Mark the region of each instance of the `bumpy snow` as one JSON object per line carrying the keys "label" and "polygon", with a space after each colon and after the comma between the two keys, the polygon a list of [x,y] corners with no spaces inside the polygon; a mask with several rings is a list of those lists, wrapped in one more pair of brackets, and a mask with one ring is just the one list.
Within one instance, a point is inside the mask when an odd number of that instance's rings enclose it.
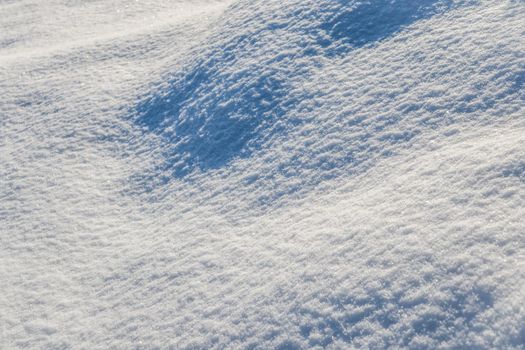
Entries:
{"label": "bumpy snow", "polygon": [[525,2],[518,0],[97,0],[0,0],[0,349],[349,349],[353,348],[470,349],[523,349],[525,342]]}

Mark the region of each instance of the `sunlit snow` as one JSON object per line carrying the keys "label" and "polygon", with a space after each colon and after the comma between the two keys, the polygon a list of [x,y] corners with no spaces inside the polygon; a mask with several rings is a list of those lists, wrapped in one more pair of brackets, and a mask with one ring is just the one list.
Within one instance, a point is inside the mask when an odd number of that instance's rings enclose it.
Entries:
{"label": "sunlit snow", "polygon": [[525,2],[521,0],[77,0],[0,0],[0,349],[389,349],[524,349],[525,340]]}

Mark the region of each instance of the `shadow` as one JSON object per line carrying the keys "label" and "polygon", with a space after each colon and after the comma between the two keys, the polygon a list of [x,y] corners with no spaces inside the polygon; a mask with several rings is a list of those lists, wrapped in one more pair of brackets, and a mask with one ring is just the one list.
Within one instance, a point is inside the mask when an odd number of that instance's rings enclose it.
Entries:
{"label": "shadow", "polygon": [[276,350],[300,350],[301,348],[301,346],[292,341],[291,341],[288,340],[283,342],[276,347]]}
{"label": "shadow", "polygon": [[[469,291],[452,288],[444,290],[446,297],[439,301],[431,300],[425,297],[410,305],[403,301],[401,293],[385,299],[380,290],[369,292],[366,297],[354,298],[350,295],[346,296],[341,295],[323,299],[324,311],[303,307],[291,311],[302,316],[309,320],[309,324],[304,324],[299,327],[300,335],[313,347],[328,347],[336,340],[349,344],[371,334],[372,330],[367,328],[366,324],[373,324],[382,329],[389,329],[403,322],[399,313],[392,312],[392,306],[412,315],[410,326],[403,334],[399,334],[399,343],[408,348],[413,339],[419,336],[431,338],[439,342],[446,342],[473,326],[477,317],[487,310],[493,307],[494,301],[491,291],[477,286]],[[425,312],[424,305],[433,306]],[[397,344],[386,344],[393,347]],[[328,314],[325,310],[332,310]]]}
{"label": "shadow", "polygon": [[170,169],[175,177],[183,177],[197,168],[204,171],[221,167],[235,157],[247,157],[258,145],[254,143],[247,147],[250,141],[258,139],[257,134],[260,130],[285,112],[279,106],[286,90],[285,83],[274,71],[264,70],[259,63],[247,69],[234,69],[229,50],[216,50],[207,59],[196,63],[185,73],[181,74],[169,83],[170,88],[161,96],[157,96],[143,102],[136,107],[136,123],[161,136],[170,145],[165,155],[166,161],[162,170]]}
{"label": "shadow", "polygon": [[327,51],[328,55],[334,55],[343,54],[351,49],[358,48],[391,36],[405,27],[421,19],[429,18],[450,8],[453,4],[453,0],[370,0],[356,3],[352,6],[344,5],[348,1],[338,0],[341,4],[339,8],[321,27],[337,45]]}
{"label": "shadow", "polygon": [[521,162],[523,163],[511,164],[507,165],[509,166],[504,167],[502,173],[503,177],[512,178],[516,178],[521,181],[525,183],[525,162]]}
{"label": "shadow", "polygon": [[515,73],[514,73],[511,79],[512,85],[505,91],[502,93],[507,95],[514,94],[518,94],[517,98],[521,99],[523,102],[525,99],[524,87],[525,83],[525,71],[519,71]]}
{"label": "shadow", "polygon": [[[317,16],[322,23],[320,29],[317,21],[300,21],[301,27],[293,16],[308,16],[292,11],[280,26],[260,19],[257,13],[243,21],[242,26],[252,22],[256,32],[235,34],[222,41],[218,41],[200,55],[201,59],[191,63],[168,82],[168,86],[154,96],[138,104],[133,112],[135,122],[147,131],[161,136],[166,145],[164,155],[165,161],[155,173],[169,173],[172,177],[183,178],[195,170],[205,171],[226,166],[232,159],[248,157],[278,133],[285,136],[290,126],[302,122],[288,118],[289,112],[301,102],[310,98],[302,92],[292,91],[295,82],[307,79],[314,57],[336,55],[384,38],[419,19],[429,17],[451,6],[453,0],[384,0],[353,2],[339,0],[336,6],[329,2],[319,5],[318,12],[308,14]],[[276,31],[295,33],[291,36],[277,35]],[[278,51],[284,47],[293,47],[297,50]],[[405,141],[409,136],[403,134],[400,141]],[[342,166],[338,161],[333,168]],[[349,162],[355,160],[349,155]],[[229,24],[234,28],[237,24]]]}

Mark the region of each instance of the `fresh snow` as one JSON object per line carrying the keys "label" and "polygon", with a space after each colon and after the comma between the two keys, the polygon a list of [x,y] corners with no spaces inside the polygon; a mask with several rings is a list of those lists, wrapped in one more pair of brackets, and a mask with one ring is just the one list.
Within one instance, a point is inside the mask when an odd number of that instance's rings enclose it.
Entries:
{"label": "fresh snow", "polygon": [[387,349],[521,349],[525,348],[525,4],[520,0],[110,0],[0,0],[0,349]]}

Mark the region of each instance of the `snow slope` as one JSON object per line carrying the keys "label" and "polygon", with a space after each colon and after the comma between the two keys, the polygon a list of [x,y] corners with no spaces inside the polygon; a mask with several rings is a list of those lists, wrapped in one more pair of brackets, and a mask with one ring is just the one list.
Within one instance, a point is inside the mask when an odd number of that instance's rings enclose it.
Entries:
{"label": "snow slope", "polygon": [[519,349],[525,347],[525,146],[525,2],[518,0],[320,0],[26,1],[0,1],[0,281],[0,349],[304,349],[308,348]]}

